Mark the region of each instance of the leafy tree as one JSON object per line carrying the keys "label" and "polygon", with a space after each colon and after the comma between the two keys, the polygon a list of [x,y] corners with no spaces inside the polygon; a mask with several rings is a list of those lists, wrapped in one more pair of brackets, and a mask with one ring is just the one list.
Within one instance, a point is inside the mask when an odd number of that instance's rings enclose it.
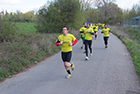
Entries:
{"label": "leafy tree", "polygon": [[52,1],[48,7],[47,8],[47,4],[42,7],[39,11],[38,20],[37,30],[40,32],[51,33],[58,32],[62,32],[62,27],[65,26],[70,27],[68,28],[74,29],[78,28],[83,24],[81,24],[83,21],[83,17],[81,11],[82,13],[80,6],[81,8],[81,6],[78,0],[55,0],[53,3]]}
{"label": "leafy tree", "polygon": [[23,17],[24,21],[29,22],[35,22],[36,20],[34,13],[34,11],[29,11],[25,13],[24,12]]}
{"label": "leafy tree", "polygon": [[134,6],[129,12],[129,18],[132,18],[137,16],[136,12],[134,8]]}
{"label": "leafy tree", "polygon": [[129,18],[129,9],[127,9],[123,11],[123,19],[125,19],[125,20]]}
{"label": "leafy tree", "polygon": [[39,14],[37,20],[37,29],[39,32],[43,32],[50,33],[53,31],[54,32],[59,32],[56,30],[60,30],[60,27],[62,22],[60,18],[60,11],[58,11],[58,10],[52,2],[49,6],[48,8],[47,5],[45,5],[39,10]]}

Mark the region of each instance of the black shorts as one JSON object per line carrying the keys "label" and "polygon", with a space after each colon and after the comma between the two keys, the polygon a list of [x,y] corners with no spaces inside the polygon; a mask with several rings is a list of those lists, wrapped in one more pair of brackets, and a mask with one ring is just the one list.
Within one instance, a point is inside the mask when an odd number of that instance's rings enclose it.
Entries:
{"label": "black shorts", "polygon": [[72,54],[72,51],[68,52],[61,52],[61,55],[63,62],[70,62]]}
{"label": "black shorts", "polygon": [[109,37],[104,37],[104,40],[107,41],[108,41]]}

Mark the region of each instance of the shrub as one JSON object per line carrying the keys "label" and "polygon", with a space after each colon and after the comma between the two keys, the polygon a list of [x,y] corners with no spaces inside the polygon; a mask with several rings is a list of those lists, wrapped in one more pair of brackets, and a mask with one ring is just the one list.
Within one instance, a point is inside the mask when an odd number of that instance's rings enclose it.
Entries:
{"label": "shrub", "polygon": [[15,37],[15,36],[17,28],[15,24],[6,20],[5,18],[1,19],[0,20],[0,42],[2,42],[7,41],[5,42],[12,41]]}

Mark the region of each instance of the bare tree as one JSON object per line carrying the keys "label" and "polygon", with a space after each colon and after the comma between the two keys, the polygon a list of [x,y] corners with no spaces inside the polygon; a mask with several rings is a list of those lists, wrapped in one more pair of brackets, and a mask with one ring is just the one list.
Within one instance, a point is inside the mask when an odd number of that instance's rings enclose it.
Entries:
{"label": "bare tree", "polygon": [[4,15],[4,11],[0,12],[0,18],[2,19]]}
{"label": "bare tree", "polygon": [[78,0],[81,4],[81,9],[85,10],[90,8],[90,7],[94,6],[94,0]]}
{"label": "bare tree", "polygon": [[116,0],[94,0],[94,5],[98,7],[99,6],[105,6],[110,3],[116,2]]}
{"label": "bare tree", "polygon": [[98,9],[97,8],[98,12],[98,15],[100,20],[104,20],[105,21],[111,18],[116,18],[117,17],[117,13],[118,9],[117,5],[114,3],[116,0],[94,0],[94,4]]}

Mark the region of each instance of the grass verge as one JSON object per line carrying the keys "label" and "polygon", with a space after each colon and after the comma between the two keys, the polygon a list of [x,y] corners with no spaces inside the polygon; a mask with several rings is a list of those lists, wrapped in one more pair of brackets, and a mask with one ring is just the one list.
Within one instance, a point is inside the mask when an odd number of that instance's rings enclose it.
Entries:
{"label": "grass verge", "polygon": [[0,50],[1,48],[0,57],[0,81],[3,81],[6,77],[10,77],[12,75],[22,71],[27,68],[39,62],[45,58],[50,56],[59,51],[60,49],[60,47],[56,47],[55,45],[55,41],[57,38],[59,34],[33,34],[31,33],[26,35],[26,34],[16,38],[16,40],[12,42],[5,42],[0,44]]}

